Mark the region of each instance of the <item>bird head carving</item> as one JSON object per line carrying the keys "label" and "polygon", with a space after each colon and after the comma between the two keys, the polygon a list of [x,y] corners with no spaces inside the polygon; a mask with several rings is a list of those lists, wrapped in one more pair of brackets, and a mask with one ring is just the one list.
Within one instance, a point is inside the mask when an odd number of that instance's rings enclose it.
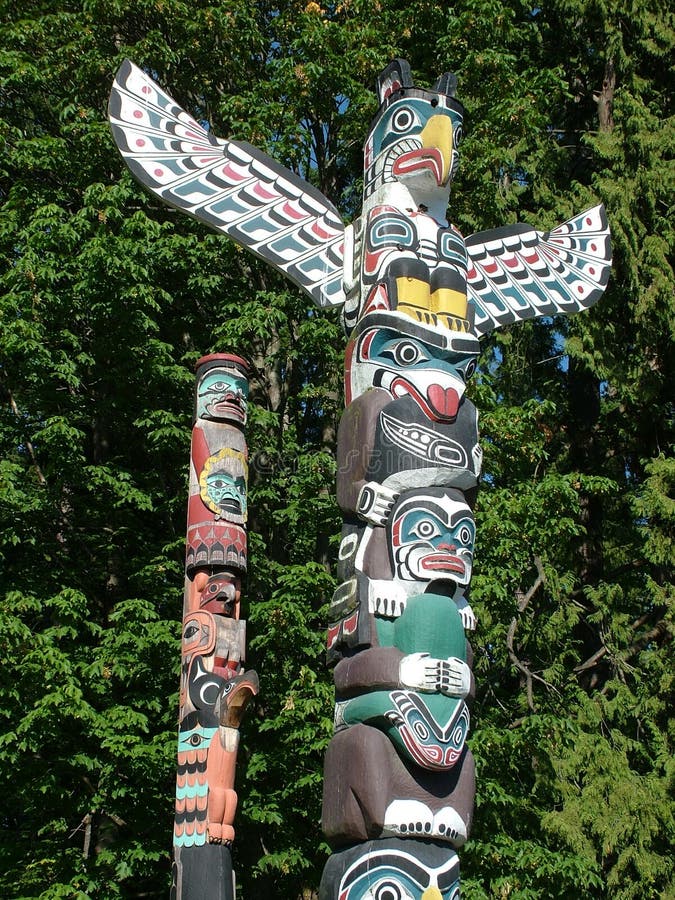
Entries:
{"label": "bird head carving", "polygon": [[397,59],[388,65],[378,77],[377,90],[381,105],[372,123],[365,146],[364,175],[364,197],[368,198],[379,189],[395,183],[403,185],[414,199],[416,208],[436,206],[442,197],[447,202],[451,182],[458,165],[463,123],[463,106],[455,97],[457,79],[451,72],[442,75],[431,90],[414,87],[409,66],[404,60]]}

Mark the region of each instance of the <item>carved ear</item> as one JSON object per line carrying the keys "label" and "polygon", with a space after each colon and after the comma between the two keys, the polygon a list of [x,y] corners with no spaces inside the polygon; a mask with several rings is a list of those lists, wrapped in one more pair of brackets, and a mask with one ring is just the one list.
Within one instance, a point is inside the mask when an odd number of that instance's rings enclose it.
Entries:
{"label": "carved ear", "polygon": [[396,58],[378,76],[376,84],[376,88],[381,105],[393,93],[402,88],[408,88],[413,87],[411,72],[409,64],[405,60]]}
{"label": "carved ear", "polygon": [[456,94],[457,84],[457,76],[453,73],[444,73],[437,81],[433,89],[437,93],[445,95],[449,97],[454,98]]}

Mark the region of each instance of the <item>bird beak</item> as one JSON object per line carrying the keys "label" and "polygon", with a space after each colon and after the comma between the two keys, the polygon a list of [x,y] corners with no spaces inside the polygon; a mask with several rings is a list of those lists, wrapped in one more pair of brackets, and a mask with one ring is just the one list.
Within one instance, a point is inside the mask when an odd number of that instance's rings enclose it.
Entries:
{"label": "bird beak", "polygon": [[442,177],[440,183],[446,185],[450,176],[452,159],[453,141],[452,123],[449,117],[442,115],[434,115],[427,122],[420,135],[422,142],[422,147],[426,149],[435,149],[439,151],[442,159]]}
{"label": "bird beak", "polygon": [[440,892],[437,887],[429,887],[423,892],[421,900],[442,900],[442,896]]}

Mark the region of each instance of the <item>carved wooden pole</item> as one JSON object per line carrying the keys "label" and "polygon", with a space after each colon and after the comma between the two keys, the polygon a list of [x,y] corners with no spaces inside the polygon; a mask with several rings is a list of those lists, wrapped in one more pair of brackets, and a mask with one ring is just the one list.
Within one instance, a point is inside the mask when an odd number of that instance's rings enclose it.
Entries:
{"label": "carved wooden pole", "polygon": [[[473,686],[470,649],[463,630],[476,624],[467,597],[471,576],[475,530],[472,511],[480,470],[476,409],[463,395],[480,351],[466,289],[467,254],[460,234],[443,222],[447,195],[433,187],[449,181],[462,128],[462,106],[454,97],[455,78],[444,75],[432,93],[415,89],[402,98],[401,89],[412,88],[408,67],[399,60],[382,73],[378,85],[382,104],[366,146],[365,189],[362,216],[354,225],[354,270],[360,273],[346,299],[344,322],[351,336],[346,350],[345,385],[346,404],[338,435],[338,498],[344,517],[336,590],[328,636],[328,662],[335,665],[335,734],[327,752],[324,775],[323,829],[335,852],[326,866],[321,887],[321,900],[369,897],[442,899],[459,895],[459,863],[455,851],[468,839],[474,800],[474,762],[466,743]],[[385,162],[397,143],[396,131],[415,119],[425,123],[421,146],[402,145],[389,174]]]}
{"label": "carved wooden pole", "polygon": [[233,900],[235,893],[230,850],[237,799],[234,785],[240,723],[250,698],[259,691],[256,672],[243,670],[247,624],[240,618],[241,580],[247,565],[247,448],[243,430],[246,420],[248,386],[246,361],[232,354],[213,354],[197,361],[194,423],[192,432],[183,617],[178,756],[174,840],[174,897],[178,900]]}

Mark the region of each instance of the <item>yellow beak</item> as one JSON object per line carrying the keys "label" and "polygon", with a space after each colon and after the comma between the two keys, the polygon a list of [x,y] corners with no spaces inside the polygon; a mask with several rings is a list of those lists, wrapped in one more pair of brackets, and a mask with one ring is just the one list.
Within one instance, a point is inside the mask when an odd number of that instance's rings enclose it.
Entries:
{"label": "yellow beak", "polygon": [[422,895],[421,900],[442,900],[442,896],[440,892],[437,887],[431,887],[426,889]]}
{"label": "yellow beak", "polygon": [[442,115],[434,115],[427,122],[420,134],[423,148],[437,148],[441,153],[443,164],[442,184],[446,183],[449,177],[452,158],[453,140],[452,123],[449,117]]}

